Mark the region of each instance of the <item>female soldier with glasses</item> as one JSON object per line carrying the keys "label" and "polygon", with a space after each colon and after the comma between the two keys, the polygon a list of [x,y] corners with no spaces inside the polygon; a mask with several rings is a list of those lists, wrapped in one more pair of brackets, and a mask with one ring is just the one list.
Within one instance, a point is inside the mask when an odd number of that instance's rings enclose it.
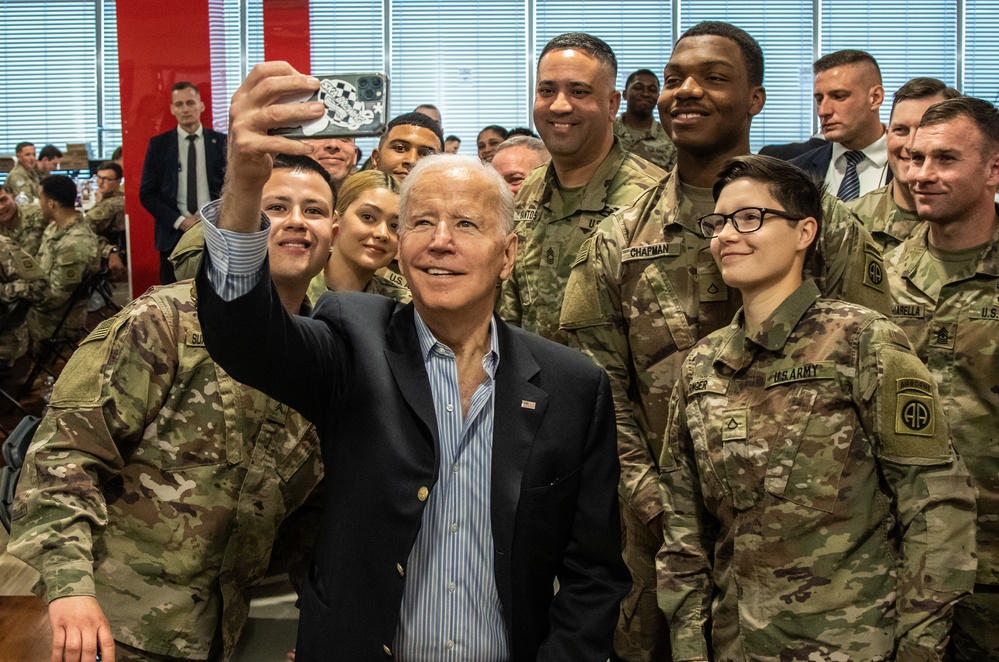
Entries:
{"label": "female soldier with glasses", "polygon": [[698,220],[727,286],[740,289],[744,304],[730,325],[707,336],[691,351],[673,394],[660,467],[665,509],[663,547],[658,557],[659,601],[669,620],[674,657],[685,660],[894,659],[940,659],[947,641],[954,603],[971,588],[974,578],[974,494],[962,461],[955,455],[933,379],[912,352],[905,335],[882,315],[859,306],[820,297],[816,285],[802,274],[822,221],[821,190],[801,169],[769,157],[745,156],[729,161],[714,188],[715,212]]}

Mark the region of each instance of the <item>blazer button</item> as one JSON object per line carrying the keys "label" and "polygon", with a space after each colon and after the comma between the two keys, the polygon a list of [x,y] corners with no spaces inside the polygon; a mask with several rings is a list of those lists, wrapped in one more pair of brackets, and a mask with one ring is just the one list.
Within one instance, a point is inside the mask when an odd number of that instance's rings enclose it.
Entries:
{"label": "blazer button", "polygon": [[398,563],[397,562],[396,568],[399,575],[403,577],[405,576],[404,570],[402,565]]}
{"label": "blazer button", "polygon": [[429,493],[429,489],[425,486],[421,486],[418,491],[417,496],[418,500],[422,502],[428,498]]}
{"label": "blazer button", "polygon": [[383,645],[383,650],[385,654],[389,657],[392,657],[393,655],[391,650],[387,645]]}

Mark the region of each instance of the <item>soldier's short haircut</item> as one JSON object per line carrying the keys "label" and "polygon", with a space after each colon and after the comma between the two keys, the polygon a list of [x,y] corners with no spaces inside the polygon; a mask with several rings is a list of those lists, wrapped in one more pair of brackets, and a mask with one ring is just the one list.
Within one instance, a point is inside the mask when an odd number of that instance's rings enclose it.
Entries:
{"label": "soldier's short haircut", "polygon": [[456,142],[461,143],[461,139],[457,136],[452,134],[453,135],[449,135],[445,138],[445,142]]}
{"label": "soldier's short haircut", "polygon": [[830,53],[821,57],[813,63],[813,74],[817,74],[838,67],[862,64],[867,64],[873,67],[876,73],[879,84],[881,83],[881,73],[880,68],[875,58],[865,51],[853,49],[845,49]]}
{"label": "soldier's short haircut", "polygon": [[625,89],[633,82],[635,78],[641,75],[645,75],[653,77],[656,81],[657,87],[660,84],[658,76],[654,72],[649,69],[644,69],[639,69],[633,72],[626,78]]}
{"label": "soldier's short haircut", "polygon": [[760,182],[766,186],[771,197],[789,213],[796,216],[815,218],[817,225],[815,238],[806,253],[806,264],[809,262],[817,244],[821,229],[823,210],[822,205],[824,186],[803,170],[783,160],[763,155],[745,155],[736,157],[728,161],[719,174],[719,178],[713,188],[713,197],[717,201],[723,189],[729,184],[740,179],[748,179]]}
{"label": "soldier's short haircut", "polygon": [[726,38],[735,42],[739,48],[743,58],[747,73],[747,78],[750,85],[758,86],[763,84],[764,74],[764,58],[762,50],[758,42],[744,30],[731,24],[720,21],[703,21],[693,26],[683,33],[677,43],[688,37],[703,36],[714,36]]}
{"label": "soldier's short haircut", "polygon": [[15,153],[19,155],[25,147],[34,147],[34,144],[30,142],[25,141],[18,143],[15,147]]}
{"label": "soldier's short haircut", "polygon": [[123,150],[121,146],[118,146],[114,151],[111,158],[112,160],[117,161],[121,159],[122,157]]}
{"label": "soldier's short haircut", "polygon": [[526,127],[516,127],[509,130],[507,134],[507,139],[520,135],[523,136],[527,136],[536,138],[539,136],[530,129]]}
{"label": "soldier's short haircut", "polygon": [[50,159],[62,158],[63,152],[53,145],[49,144],[44,146],[38,154],[38,160],[46,159]]}
{"label": "soldier's short haircut", "polygon": [[96,172],[99,172],[103,170],[111,170],[114,172],[116,180],[120,180],[123,176],[123,169],[116,161],[104,161],[96,168]]}
{"label": "soldier's short haircut", "polygon": [[332,204],[331,209],[335,208],[337,200],[337,192],[331,181],[329,174],[318,162],[309,156],[301,155],[277,154],[274,159],[272,170],[290,170],[294,172],[313,173],[318,174],[330,188],[332,193]]}
{"label": "soldier's short haircut", "polygon": [[442,150],[444,143],[444,139],[441,126],[437,121],[423,114],[415,111],[401,114],[396,117],[389,122],[384,133],[379,140],[379,150],[383,147],[387,137],[395,127],[399,126],[410,125],[420,127],[429,130],[436,135],[439,141],[438,151]]}
{"label": "soldier's short haircut", "polygon": [[967,96],[963,96],[936,103],[926,110],[919,125],[920,128],[939,124],[961,117],[966,117],[978,128],[983,138],[983,157],[990,158],[999,152],[999,110],[992,103],[978,98]]}
{"label": "soldier's short haircut", "polygon": [[616,79],[618,67],[616,57],[611,47],[600,38],[586,33],[578,32],[570,32],[555,37],[548,42],[542,51],[538,60],[539,64],[546,54],[554,50],[569,49],[583,50],[611,69],[613,79]]}
{"label": "soldier's short haircut", "polygon": [[436,105],[428,103],[424,103],[419,105],[415,108],[413,112],[417,112],[421,109],[431,109],[440,112],[438,107]]}
{"label": "soldier's short haircut", "polygon": [[550,154],[543,141],[539,138],[521,135],[518,135],[508,138],[496,148],[495,155],[507,149],[518,147],[524,147],[550,158]]}
{"label": "soldier's short haircut", "polygon": [[73,180],[66,176],[62,175],[50,175],[41,180],[40,186],[41,190],[47,198],[54,200],[58,205],[64,208],[70,209],[74,209],[77,193],[77,188]]}
{"label": "soldier's short haircut", "polygon": [[963,95],[957,90],[948,86],[941,80],[929,77],[916,77],[903,84],[893,95],[892,113],[898,103],[904,101],[924,99],[941,95],[945,99],[957,98]]}
{"label": "soldier's short haircut", "polygon": [[505,237],[514,230],[514,197],[503,178],[488,164],[479,160],[477,156],[450,154],[437,154],[419,159],[401,185],[399,238],[401,238],[406,230],[410,191],[431,171],[440,170],[462,169],[472,172],[482,173],[493,188],[497,196],[498,205],[491,207],[497,215],[500,234]]}
{"label": "soldier's short haircut", "polygon": [[179,81],[173,85],[171,89],[171,93],[173,92],[180,91],[186,89],[193,89],[200,98],[200,91],[198,87],[193,83],[188,81]]}

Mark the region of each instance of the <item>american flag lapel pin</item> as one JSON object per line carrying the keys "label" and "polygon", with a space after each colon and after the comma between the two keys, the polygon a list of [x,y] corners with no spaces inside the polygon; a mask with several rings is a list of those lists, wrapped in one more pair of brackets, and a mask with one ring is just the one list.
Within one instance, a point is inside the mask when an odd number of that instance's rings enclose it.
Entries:
{"label": "american flag lapel pin", "polygon": [[532,410],[536,409],[536,404],[534,401],[522,400],[521,405],[522,408]]}

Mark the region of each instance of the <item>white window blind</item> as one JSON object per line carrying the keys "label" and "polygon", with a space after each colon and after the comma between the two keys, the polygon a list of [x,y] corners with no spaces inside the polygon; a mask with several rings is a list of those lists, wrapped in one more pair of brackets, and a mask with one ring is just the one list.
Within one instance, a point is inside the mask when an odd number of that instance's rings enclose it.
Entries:
{"label": "white window blind", "polygon": [[964,93],[987,100],[994,104],[999,104],[999,13],[996,0],[967,0],[965,4],[965,42],[963,88]]}
{"label": "white window blind", "polygon": [[[575,0],[538,0],[536,4],[536,45],[532,67],[536,67],[541,51],[552,38],[567,32],[584,32],[602,38],[613,50],[619,66],[616,88],[622,92],[628,75],[639,68],[651,69],[661,81],[663,71],[671,53],[673,44],[671,3],[654,0],[605,0],[582,2]],[[622,99],[621,113],[626,104]]]}
{"label": "white window blind", "polygon": [[13,154],[15,145],[22,141],[34,142],[37,150],[49,142],[64,150],[67,143],[87,143],[93,154],[96,147],[98,127],[97,106],[97,69],[96,3],[92,0],[0,0],[0,104],[0,153]]}
{"label": "white window blind", "polygon": [[103,0],[103,38],[102,77],[104,84],[99,86],[102,101],[99,131],[101,135],[99,153],[95,153],[95,158],[110,159],[115,149],[121,145],[122,139],[117,29],[115,0]]}
{"label": "white window blind", "polygon": [[887,122],[890,114],[892,94],[911,78],[923,76],[935,77],[951,85],[955,84],[957,53],[957,0],[853,0],[849,1],[827,1],[822,4],[821,55],[844,49],[860,49],[868,52],[877,60],[882,74],[886,100],[881,109],[882,121]]}
{"label": "white window blind", "polygon": [[[216,130],[226,132],[228,124],[228,109],[232,96],[254,64],[264,61],[263,14],[263,0],[210,0],[209,8],[212,98],[212,124]],[[244,45],[247,51],[245,61],[242,54]],[[244,10],[246,15],[245,26],[243,22]]]}
{"label": "white window blind", "polygon": [[681,34],[694,25],[704,20],[718,20],[727,22],[742,28],[757,40],[764,52],[764,86],[768,95],[763,111],[753,119],[750,137],[751,148],[755,153],[762,145],[806,140],[811,133],[810,110],[811,106],[812,18],[811,3],[797,0],[765,0],[754,2],[740,2],[720,3],[707,0],[691,0],[681,4]]}
{"label": "white window blind", "polygon": [[507,127],[527,125],[533,95],[529,98],[527,89],[528,63],[526,44],[526,19],[523,0],[409,0],[392,2],[390,19],[390,115],[411,111],[421,103],[432,103],[441,110],[444,134],[455,134],[463,140],[462,153],[471,153],[478,131],[486,125],[497,124]]}

